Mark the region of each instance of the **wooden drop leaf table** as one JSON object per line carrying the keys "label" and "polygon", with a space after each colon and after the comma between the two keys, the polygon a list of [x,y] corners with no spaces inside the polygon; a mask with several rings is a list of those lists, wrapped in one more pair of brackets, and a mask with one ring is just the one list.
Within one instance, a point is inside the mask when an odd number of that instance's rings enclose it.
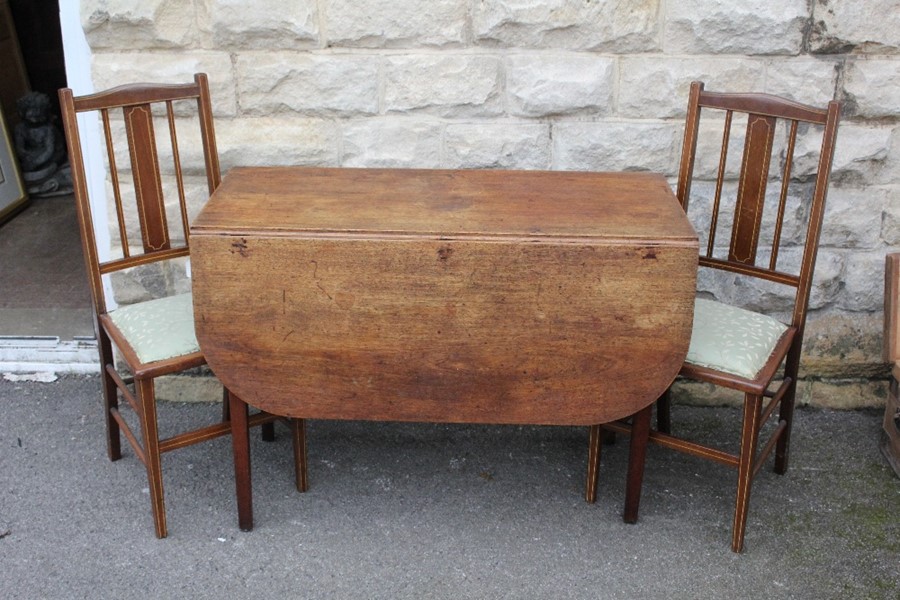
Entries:
{"label": "wooden drop leaf table", "polygon": [[[297,418],[517,424],[594,425],[645,412],[676,377],[687,351],[691,330],[698,256],[698,239],[664,178],[660,174],[535,171],[242,167],[231,170],[191,226],[191,256],[196,334],[209,366],[237,401],[274,414]],[[248,447],[242,450],[247,431],[235,431],[240,527],[252,527]],[[643,456],[635,477],[642,475]]]}

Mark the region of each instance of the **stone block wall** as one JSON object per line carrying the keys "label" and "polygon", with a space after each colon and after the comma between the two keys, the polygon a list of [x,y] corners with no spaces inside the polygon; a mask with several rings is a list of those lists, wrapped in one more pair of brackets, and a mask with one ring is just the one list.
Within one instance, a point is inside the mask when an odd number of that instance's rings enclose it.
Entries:
{"label": "stone block wall", "polygon": [[[702,79],[710,90],[770,92],[822,107],[831,99],[842,100],[844,107],[806,337],[801,401],[822,406],[881,405],[886,370],[881,361],[884,253],[900,247],[900,0],[784,0],[755,3],[731,0],[316,0],[81,0],[82,23],[93,55],[92,74],[97,90],[132,81],[186,81],[199,70],[210,76],[222,166],[290,164],[359,167],[489,168],[659,171],[674,179],[678,165],[688,85]],[[748,294],[734,282],[700,280],[711,292],[753,304],[780,301],[777,293]],[[130,281],[130,298],[143,283]]]}

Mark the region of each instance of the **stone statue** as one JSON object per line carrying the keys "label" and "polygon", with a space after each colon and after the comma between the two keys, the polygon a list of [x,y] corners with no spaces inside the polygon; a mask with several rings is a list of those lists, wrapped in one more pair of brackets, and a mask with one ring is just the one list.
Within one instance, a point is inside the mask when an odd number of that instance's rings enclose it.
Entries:
{"label": "stone statue", "polygon": [[49,95],[39,92],[30,92],[17,100],[17,108],[21,120],[14,129],[15,148],[29,194],[37,196],[71,192],[71,178],[66,159],[66,151],[64,137],[54,122]]}

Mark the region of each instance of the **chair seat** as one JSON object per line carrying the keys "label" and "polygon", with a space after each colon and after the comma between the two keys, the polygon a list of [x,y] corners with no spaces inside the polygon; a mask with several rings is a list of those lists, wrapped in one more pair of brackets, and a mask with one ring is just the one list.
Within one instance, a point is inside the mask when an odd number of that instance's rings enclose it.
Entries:
{"label": "chair seat", "polygon": [[191,292],[123,306],[107,314],[127,340],[141,361],[147,363],[183,356],[199,351],[199,345],[195,336],[192,297]]}
{"label": "chair seat", "polygon": [[686,362],[753,380],[770,357],[777,343],[787,330],[787,326],[771,317],[711,300],[696,298],[691,340]]}

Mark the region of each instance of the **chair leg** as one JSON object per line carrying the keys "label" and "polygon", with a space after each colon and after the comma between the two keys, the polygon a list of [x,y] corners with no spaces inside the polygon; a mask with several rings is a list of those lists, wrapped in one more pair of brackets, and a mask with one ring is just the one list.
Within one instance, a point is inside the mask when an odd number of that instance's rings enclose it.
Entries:
{"label": "chair leg", "polygon": [[251,531],[253,526],[251,471],[249,432],[249,412],[247,404],[234,394],[228,391],[231,417],[231,425],[235,472],[235,480],[239,528],[243,531]]}
{"label": "chair leg", "polygon": [[167,529],[162,478],[161,462],[155,392],[155,387],[152,379],[136,379],[134,383],[136,397],[140,410],[140,415],[143,443],[144,461],[147,473],[156,537],[161,538],[167,537]]}
{"label": "chair leg", "polygon": [[306,492],[308,489],[308,465],[307,452],[306,429],[306,423],[304,419],[295,418],[290,420],[294,458],[296,487],[299,492]]}
{"label": "chair leg", "polygon": [[776,445],[774,471],[779,474],[785,474],[788,467],[790,439],[791,435],[797,380],[800,365],[801,343],[802,338],[798,338],[789,351],[785,361],[784,372],[784,377],[790,380],[789,386],[780,404],[779,411],[779,420],[786,422],[785,427]]}
{"label": "chair leg", "polygon": [[796,385],[796,378],[793,378],[789,388],[786,392],[781,402],[779,410],[779,420],[784,421],[786,425],[777,442],[775,453],[774,469],[775,473],[782,475],[786,473],[788,468],[790,439],[791,435],[795,401]]}
{"label": "chair leg", "polygon": [[271,442],[275,440],[275,427],[274,422],[267,422],[269,423],[264,423],[260,426],[261,432],[261,439],[266,442]]}
{"label": "chair leg", "polygon": [[628,523],[635,523],[638,519],[638,515],[647,447],[649,443],[650,424],[653,407],[652,403],[633,416],[625,499],[624,521]]}
{"label": "chair leg", "polygon": [[591,425],[589,433],[589,444],[588,453],[587,476],[585,490],[585,501],[592,504],[596,501],[603,434],[602,427],[599,425]]}
{"label": "chair leg", "polygon": [[732,551],[737,552],[742,552],[750,495],[751,491],[763,400],[762,396],[746,394],[745,399],[738,471],[738,475],[735,510],[732,533]]}
{"label": "chair leg", "polygon": [[662,433],[669,434],[671,433],[671,390],[667,389],[660,397],[657,401],[656,406],[657,413],[656,417],[657,421],[657,430]]}
{"label": "chair leg", "polygon": [[230,419],[230,405],[228,395],[228,391],[223,384],[222,391],[222,421],[227,423]]}
{"label": "chair leg", "polygon": [[105,333],[98,329],[98,347],[100,356],[101,372],[103,387],[104,414],[106,423],[108,457],[112,462],[121,459],[121,439],[120,426],[113,416],[112,412],[118,409],[118,387],[113,379],[109,375],[106,370],[107,365],[114,368],[114,357],[111,343]]}

